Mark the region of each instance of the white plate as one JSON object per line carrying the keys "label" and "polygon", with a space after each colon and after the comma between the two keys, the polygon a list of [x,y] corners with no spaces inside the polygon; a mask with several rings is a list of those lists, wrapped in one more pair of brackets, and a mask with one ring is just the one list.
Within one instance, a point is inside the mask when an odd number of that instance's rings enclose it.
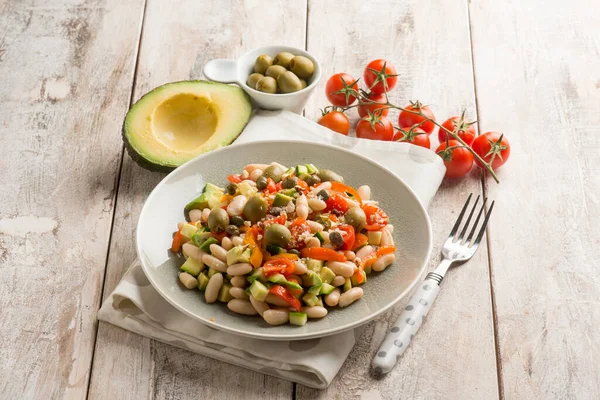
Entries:
{"label": "white plate", "polygon": [[[151,193],[143,207],[137,227],[137,251],[146,275],[156,290],[175,307],[192,317],[215,328],[250,337],[274,340],[296,340],[327,336],[364,324],[390,308],[406,295],[424,272],[432,247],[431,227],[427,213],[413,192],[398,178],[386,169],[364,157],[334,146],[288,141],[269,141],[234,145],[210,152],[187,163],[175,170],[162,180]],[[372,188],[372,196],[388,214],[395,229],[393,235],[397,247],[396,262],[381,273],[374,273],[368,276],[368,282],[363,285],[364,295],[359,301],[344,309],[332,308],[326,318],[311,320],[303,327],[286,325],[271,327],[258,316],[245,316],[234,314],[223,304],[207,304],[199,290],[186,290],[181,286],[177,277],[178,268],[185,260],[170,253],[169,249],[177,223],[185,219],[184,206],[201,193],[205,183],[210,182],[222,187],[226,185],[228,173],[239,173],[248,163],[269,163],[273,160],[287,166],[310,163],[335,171],[345,178],[345,182],[354,187],[367,184]]]}

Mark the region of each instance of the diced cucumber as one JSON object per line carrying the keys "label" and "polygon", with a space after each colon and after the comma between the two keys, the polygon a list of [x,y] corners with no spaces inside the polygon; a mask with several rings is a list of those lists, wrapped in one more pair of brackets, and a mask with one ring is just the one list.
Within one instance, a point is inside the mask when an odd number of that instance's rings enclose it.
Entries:
{"label": "diced cucumber", "polygon": [[322,282],[330,284],[332,282],[336,275],[335,274],[332,270],[327,267],[323,267],[320,272],[320,276],[322,280]]}
{"label": "diced cucumber", "polygon": [[267,279],[264,273],[264,269],[262,267],[255,269],[251,275],[246,278],[249,283],[252,283],[257,280],[263,283],[267,282]]}
{"label": "diced cucumber", "polygon": [[321,270],[323,266],[324,262],[321,260],[308,259],[306,263],[308,269],[316,273],[319,273]]}
{"label": "diced cucumber", "polygon": [[226,255],[226,260],[228,265],[230,266],[237,263],[250,263],[251,249],[245,246],[235,246],[228,251]]}
{"label": "diced cucumber", "polygon": [[361,270],[357,270],[359,271],[357,272],[363,276],[362,283],[359,283],[356,275],[352,275],[351,280],[352,286],[357,286],[366,283],[367,279],[365,271]]}
{"label": "diced cucumber", "polygon": [[323,301],[322,300],[322,296],[317,296],[317,301],[315,305],[318,306],[324,307]]}
{"label": "diced cucumber", "polygon": [[303,285],[304,286],[311,286],[320,285],[322,282],[321,278],[318,274],[314,272],[309,270],[306,274],[302,275]]}
{"label": "diced cucumber", "polygon": [[233,297],[230,293],[230,289],[232,288],[232,285],[228,283],[224,283],[221,287],[217,298],[220,302],[226,303],[233,299]]}
{"label": "diced cucumber", "polygon": [[307,318],[307,313],[301,312],[290,312],[289,315],[289,320],[290,324],[300,326],[304,326],[307,322],[308,316]]}
{"label": "diced cucumber", "polygon": [[298,177],[298,178],[305,181],[309,179],[307,178],[310,178],[311,175],[309,174],[303,174]]}
{"label": "diced cucumber", "polygon": [[203,273],[200,273],[197,279],[198,279],[198,289],[201,291],[205,291],[209,281],[209,279],[207,275]]}
{"label": "diced cucumber", "polygon": [[280,193],[290,197],[291,198],[293,198],[296,193],[297,193],[295,189],[294,188],[290,189],[284,189],[278,192]]}
{"label": "diced cucumber", "polygon": [[313,286],[308,289],[308,293],[316,295],[318,295],[320,294],[322,285],[317,285]]}
{"label": "diced cucumber", "polygon": [[303,288],[295,282],[289,281],[286,279],[284,275],[278,273],[269,277],[268,280],[270,282],[285,286],[291,289],[296,290],[300,290]]}
{"label": "diced cucumber", "polygon": [[269,291],[266,286],[261,283],[260,281],[256,280],[250,285],[249,289],[250,293],[254,298],[255,300],[260,301],[264,301],[268,295]]}
{"label": "diced cucumber", "polygon": [[323,244],[325,240],[324,241],[324,237],[321,232],[322,231],[317,231],[314,235],[314,237],[318,238],[321,244]]}
{"label": "diced cucumber", "polygon": [[297,165],[295,170],[295,174],[298,178],[299,177],[302,175],[307,175],[309,174],[308,169],[306,166],[307,165]]}
{"label": "diced cucumber", "polygon": [[212,237],[210,233],[211,232],[206,232],[202,229],[198,229],[196,233],[191,238],[192,242],[195,246],[199,247],[208,239]]}
{"label": "diced cucumber", "polygon": [[292,199],[292,198],[282,193],[277,193],[273,201],[272,206],[275,207],[286,207]]}
{"label": "diced cucumber", "polygon": [[219,242],[216,238],[212,237],[210,237],[204,241],[199,247],[200,250],[205,252],[210,253],[210,245],[213,244],[219,244]]}
{"label": "diced cucumber", "polygon": [[267,244],[266,247],[266,251],[272,255],[282,254],[286,252],[285,249],[282,248],[278,246],[270,244]]}
{"label": "diced cucumber", "polygon": [[185,272],[186,272],[195,277],[197,277],[204,268],[204,263],[193,258],[189,257],[188,257],[186,261],[179,269]]}
{"label": "diced cucumber", "polygon": [[302,298],[302,299],[306,304],[310,306],[314,306],[318,304],[319,303],[319,299],[318,296],[312,293],[306,293]]}
{"label": "diced cucumber", "polygon": [[326,295],[332,292],[335,288],[335,287],[328,283],[323,283],[321,286],[319,294],[322,295]]}
{"label": "diced cucumber", "polygon": [[306,167],[309,174],[312,174],[318,172],[318,169],[312,164],[306,164]]}
{"label": "diced cucumber", "polygon": [[210,278],[217,273],[221,273],[220,272],[212,268],[209,268],[208,271],[208,275],[207,273],[208,278]]}
{"label": "diced cucumber", "polygon": [[381,242],[382,236],[382,232],[380,231],[370,231],[367,233],[368,239],[368,244],[379,246]]}
{"label": "diced cucumber", "polygon": [[350,278],[346,278],[343,287],[343,291],[345,292],[351,289],[352,287],[352,283]]}
{"label": "diced cucumber", "polygon": [[195,225],[187,223],[185,223],[182,228],[181,231],[181,235],[182,235],[188,239],[192,239],[192,238],[198,229]]}

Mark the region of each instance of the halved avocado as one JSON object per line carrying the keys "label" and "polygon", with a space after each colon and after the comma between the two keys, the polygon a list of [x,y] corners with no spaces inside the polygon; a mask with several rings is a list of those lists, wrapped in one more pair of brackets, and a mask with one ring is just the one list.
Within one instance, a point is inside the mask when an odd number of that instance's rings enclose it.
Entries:
{"label": "halved avocado", "polygon": [[174,168],[204,153],[232,143],[242,131],[250,118],[252,107],[249,97],[241,88],[219,83],[204,81],[182,81],[166,84],[156,88],[145,95],[132,106],[126,116],[123,127],[123,138],[129,153],[135,161],[145,168],[164,170]]}

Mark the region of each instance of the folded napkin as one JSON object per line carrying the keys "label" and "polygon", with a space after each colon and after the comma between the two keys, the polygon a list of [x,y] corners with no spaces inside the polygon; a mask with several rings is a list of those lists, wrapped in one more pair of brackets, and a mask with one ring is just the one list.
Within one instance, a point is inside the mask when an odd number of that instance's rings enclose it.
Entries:
{"label": "folded napkin", "polygon": [[[155,291],[146,277],[137,259],[129,268],[120,282],[103,304],[98,314],[98,319],[151,338],[207,356],[270,375],[296,382],[315,388],[325,388],[330,384],[363,331],[362,327],[324,338],[298,341],[271,341],[248,338],[217,330],[187,316],[172,306]],[[235,143],[274,139],[281,140],[303,140],[312,142],[333,144],[366,156],[379,163],[401,178],[416,194],[426,208],[438,188],[445,172],[445,168],[440,158],[427,149],[404,143],[394,143],[364,140],[340,135],[291,112],[260,112],[255,115]]]}

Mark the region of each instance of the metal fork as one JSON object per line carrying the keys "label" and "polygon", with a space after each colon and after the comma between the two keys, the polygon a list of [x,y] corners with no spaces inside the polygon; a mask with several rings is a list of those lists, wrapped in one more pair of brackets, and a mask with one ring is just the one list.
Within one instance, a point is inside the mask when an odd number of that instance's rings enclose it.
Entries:
{"label": "metal fork", "polygon": [[480,219],[484,212],[486,198],[483,202],[468,236],[464,239],[481,196],[479,195],[476,200],[460,233],[461,222],[467,210],[473,194],[470,194],[448,238],[444,244],[442,250],[443,259],[436,269],[428,274],[386,336],[372,362],[375,373],[387,373],[391,371],[416,334],[429,311],[440,289],[440,285],[450,266],[455,263],[468,261],[475,253],[482,239],[494,205],[493,200],[478,231],[477,236],[473,239]]}

